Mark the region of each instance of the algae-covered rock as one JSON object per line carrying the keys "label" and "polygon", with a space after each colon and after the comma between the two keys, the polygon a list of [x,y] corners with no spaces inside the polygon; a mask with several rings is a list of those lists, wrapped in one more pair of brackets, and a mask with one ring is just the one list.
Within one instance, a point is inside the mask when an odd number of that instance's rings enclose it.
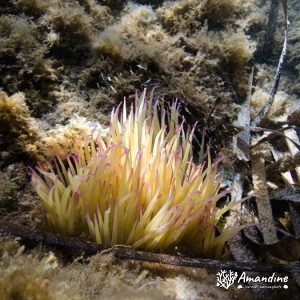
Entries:
{"label": "algae-covered rock", "polygon": [[20,155],[22,153],[27,151],[27,147],[31,144],[38,140],[39,140],[40,136],[37,125],[35,119],[30,116],[29,109],[26,104],[24,94],[20,93],[15,94],[10,97],[4,92],[0,92],[0,135],[2,139],[1,150],[3,151],[7,151],[9,156],[9,154],[13,153],[16,155]]}
{"label": "algae-covered rock", "polygon": [[13,209],[15,208],[18,201],[18,185],[10,180],[6,174],[2,172],[0,172],[0,209],[2,208],[9,209]]}

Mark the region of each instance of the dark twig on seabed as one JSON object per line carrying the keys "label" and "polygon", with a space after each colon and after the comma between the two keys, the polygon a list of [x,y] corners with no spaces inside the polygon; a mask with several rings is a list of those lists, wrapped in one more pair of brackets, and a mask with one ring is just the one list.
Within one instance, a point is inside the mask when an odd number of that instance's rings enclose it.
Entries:
{"label": "dark twig on seabed", "polygon": [[274,101],[275,97],[278,87],[283,66],[286,60],[288,51],[288,36],[287,32],[288,26],[287,3],[287,0],[282,0],[284,12],[285,25],[284,36],[285,36],[284,41],[283,47],[275,75],[273,84],[270,96],[267,102],[263,108],[259,113],[254,120],[251,125],[253,127],[258,127],[261,123],[266,117]]}
{"label": "dark twig on seabed", "polygon": [[274,47],[274,37],[276,29],[277,20],[278,14],[278,10],[279,4],[281,0],[271,0],[271,4],[269,13],[268,22],[268,26],[266,32],[264,44],[263,49],[264,55],[267,56],[271,55],[272,52]]}
{"label": "dark twig on seabed", "polygon": [[55,234],[29,230],[9,222],[0,222],[0,234],[10,235],[20,237],[23,243],[27,245],[33,246],[38,244],[42,244],[46,246],[60,250],[69,250],[83,252],[88,255],[94,255],[98,253],[110,253],[117,258],[122,259],[128,259],[162,264],[171,265],[178,267],[185,267],[224,270],[240,271],[289,273],[289,274],[300,273],[300,265],[267,264],[250,262],[223,261],[207,259],[202,259],[153,253],[138,251],[125,246],[115,246],[109,249],[107,249],[94,243],[80,240],[73,238],[60,236]]}

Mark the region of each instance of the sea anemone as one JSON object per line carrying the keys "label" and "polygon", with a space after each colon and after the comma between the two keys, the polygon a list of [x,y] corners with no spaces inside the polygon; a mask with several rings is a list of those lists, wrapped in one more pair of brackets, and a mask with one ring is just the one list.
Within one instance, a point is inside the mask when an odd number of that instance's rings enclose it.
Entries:
{"label": "sea anemone", "polygon": [[183,122],[179,122],[178,106],[176,102],[168,109],[164,109],[158,104],[146,99],[146,90],[139,98],[137,95],[135,106],[132,105],[128,115],[125,101],[124,100],[122,113],[119,107],[112,112],[109,134],[106,138],[96,138],[88,137],[77,142],[76,151],[64,162],[57,156],[54,167],[47,171],[39,167],[32,174],[32,185],[42,200],[46,210],[48,224],[54,230],[64,234],[73,235],[88,231],[96,242],[107,246],[119,244],[130,245],[135,248],[153,251],[169,249],[178,245],[184,245],[204,257],[221,257],[226,240],[240,228],[217,230],[220,219],[224,213],[230,209],[231,204],[219,209],[217,205],[218,200],[225,195],[226,191],[220,192],[220,186],[223,179],[222,172],[218,174],[218,162],[212,163],[209,153],[206,165],[193,162],[192,147],[193,130],[185,131]]}

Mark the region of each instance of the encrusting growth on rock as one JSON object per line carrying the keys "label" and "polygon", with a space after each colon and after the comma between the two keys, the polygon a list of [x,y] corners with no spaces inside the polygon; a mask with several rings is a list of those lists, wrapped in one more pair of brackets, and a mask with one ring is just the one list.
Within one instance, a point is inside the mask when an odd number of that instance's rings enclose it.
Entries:
{"label": "encrusting growth on rock", "polygon": [[30,157],[40,162],[43,166],[47,165],[47,160],[51,158],[55,155],[59,155],[63,160],[74,148],[74,141],[80,136],[85,136],[91,133],[91,127],[97,133],[102,136],[106,136],[106,129],[96,122],[91,122],[82,117],[72,117],[66,125],[58,125],[52,129],[46,131],[39,120],[32,118],[23,93],[17,93],[9,97],[6,93],[0,91],[0,136],[3,140],[8,150],[18,153],[25,153]]}
{"label": "encrusting growth on rock", "polygon": [[7,144],[11,144],[16,142],[25,147],[25,145],[31,143],[37,139],[39,135],[37,128],[35,126],[35,121],[30,115],[28,107],[26,106],[24,94],[20,93],[15,94],[10,97],[5,93],[0,91],[0,135],[4,138],[2,139],[7,139]]}

